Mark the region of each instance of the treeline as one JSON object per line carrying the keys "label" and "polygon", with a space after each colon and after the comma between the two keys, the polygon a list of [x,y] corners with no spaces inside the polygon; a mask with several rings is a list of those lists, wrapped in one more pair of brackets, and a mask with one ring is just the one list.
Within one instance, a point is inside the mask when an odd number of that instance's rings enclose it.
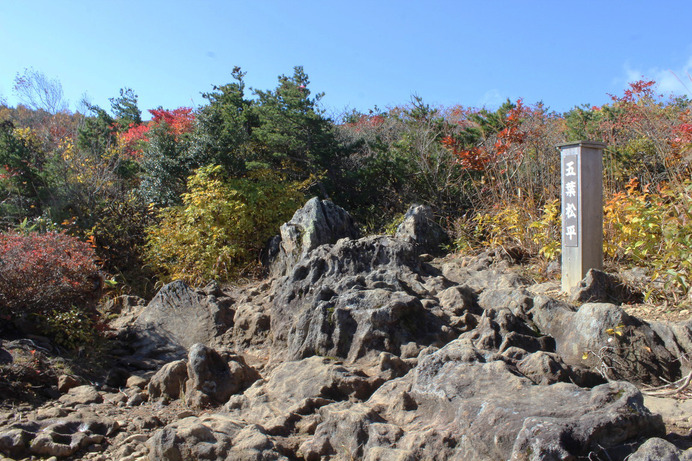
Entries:
{"label": "treeline", "polygon": [[[458,106],[445,108],[432,107],[416,96],[408,105],[363,113],[353,111],[332,119],[320,107],[321,94],[312,92],[306,71],[296,66],[292,75],[279,77],[274,90],[247,89],[241,69],[235,68],[230,83],[211,87],[200,108],[150,109],[151,120],[144,122],[135,91],[124,88],[107,109],[87,104],[84,113],[71,113],[58,103],[42,106],[40,101],[14,107],[0,106],[0,214],[5,232],[60,231],[90,243],[103,269],[123,292],[151,295],[157,283],[179,278],[198,284],[213,279],[224,281],[254,273],[264,243],[310,194],[328,198],[347,209],[367,231],[381,231],[413,203],[430,204],[441,222],[455,235],[457,248],[476,248],[488,244],[517,247],[548,260],[559,255],[559,204],[560,181],[558,143],[586,139],[606,142],[606,193],[612,216],[607,227],[612,258],[638,263],[664,250],[653,241],[665,234],[680,239],[690,219],[690,146],[692,142],[692,117],[688,98],[658,96],[653,82],[637,82],[603,107],[579,106],[561,115],[540,104],[528,105],[521,101],[507,101],[495,111]],[[670,220],[639,240],[630,242],[633,224],[617,214],[634,205],[648,210],[655,205]],[[688,268],[679,257],[662,260],[673,268],[680,286],[686,282]],[[38,84],[35,75],[17,83],[28,93]]]}

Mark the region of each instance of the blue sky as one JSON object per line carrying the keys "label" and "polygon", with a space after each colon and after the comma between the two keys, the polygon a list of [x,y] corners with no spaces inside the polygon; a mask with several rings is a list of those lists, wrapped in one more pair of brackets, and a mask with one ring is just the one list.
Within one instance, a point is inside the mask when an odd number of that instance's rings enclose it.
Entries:
{"label": "blue sky", "polygon": [[560,113],[580,104],[599,105],[609,101],[608,94],[621,94],[627,83],[643,77],[658,80],[661,93],[688,93],[675,74],[692,90],[692,36],[689,32],[692,2],[659,0],[655,6],[649,1],[490,1],[325,0],[281,1],[276,0],[114,1],[31,1],[0,0],[0,97],[14,106],[13,82],[16,74],[30,67],[60,81],[73,111],[85,93],[92,103],[106,107],[122,86],[135,89],[141,109],[195,106],[205,103],[200,93],[230,81],[233,66],[242,66],[248,86],[264,90],[274,88],[279,74],[291,74],[294,65],[302,65],[310,77],[312,91],[327,93],[322,102],[329,114],[338,115],[348,108],[365,111],[375,106],[382,108],[408,103],[413,93],[432,105],[496,106],[504,100],[522,98],[530,104],[540,101]]}

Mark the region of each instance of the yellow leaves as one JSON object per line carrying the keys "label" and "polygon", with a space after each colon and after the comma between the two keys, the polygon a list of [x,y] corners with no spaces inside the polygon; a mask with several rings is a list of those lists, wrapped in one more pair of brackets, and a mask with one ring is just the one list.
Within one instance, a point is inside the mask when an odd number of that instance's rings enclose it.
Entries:
{"label": "yellow leaves", "polygon": [[606,334],[610,336],[615,336],[622,337],[623,335],[623,331],[626,325],[620,324],[613,328],[609,328],[605,330]]}
{"label": "yellow leaves", "polygon": [[225,179],[223,168],[212,165],[198,169],[188,180],[188,191],[182,195],[183,206],[166,209],[160,213],[161,224],[148,228],[147,260],[159,273],[163,281],[181,279],[198,285],[213,279],[227,280],[236,276],[245,269],[254,264],[261,249],[267,240],[278,232],[279,225],[286,221],[302,203],[303,195],[300,191],[301,183],[287,182],[271,172],[267,172],[238,179]]}
{"label": "yellow leaves", "polygon": [[[471,221],[474,227],[472,236],[484,246],[494,247],[498,246],[509,247],[519,247],[530,253],[539,254],[549,260],[554,258],[561,252],[560,241],[560,201],[556,199],[545,203],[541,215],[536,219],[531,213],[531,207],[521,203],[504,203],[491,212],[479,213],[474,216]],[[470,242],[466,240],[460,240],[460,244],[470,246]]]}
{"label": "yellow leaves", "polygon": [[588,351],[582,354],[582,360],[586,360],[588,359],[590,355]]}

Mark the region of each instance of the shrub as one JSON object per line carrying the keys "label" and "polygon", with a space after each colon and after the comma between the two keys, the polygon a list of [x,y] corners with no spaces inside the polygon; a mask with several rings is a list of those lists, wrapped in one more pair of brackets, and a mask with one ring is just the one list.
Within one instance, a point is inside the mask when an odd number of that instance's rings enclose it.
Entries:
{"label": "shrub", "polygon": [[154,212],[136,194],[131,193],[121,198],[116,197],[106,203],[101,204],[95,211],[96,220],[94,226],[89,230],[90,240],[95,245],[94,249],[98,257],[102,260],[103,270],[114,277],[122,291],[144,297],[151,297],[154,293],[153,275],[143,260],[144,247],[146,242],[146,227],[151,224]]}
{"label": "shrub", "polygon": [[539,212],[541,216],[535,217],[530,213],[534,206],[522,207],[518,204],[505,203],[488,211],[477,213],[471,217],[466,216],[459,219],[455,225],[457,237],[455,244],[458,249],[471,249],[479,247],[498,247],[519,249],[528,256],[540,255],[548,261],[554,259],[560,252],[560,205],[558,200],[553,200],[546,203]]}
{"label": "shrub", "polygon": [[43,234],[11,232],[0,234],[0,308],[5,310],[4,314],[25,319],[28,314],[46,315],[49,311],[66,311],[73,307],[86,307],[98,299],[100,292],[99,268],[95,262],[95,253],[89,245],[61,232],[50,231]]}
{"label": "shrub", "polygon": [[99,336],[100,331],[98,327],[103,325],[97,322],[98,318],[97,314],[90,315],[83,310],[74,307],[67,310],[61,311],[53,310],[40,318],[40,327],[43,332],[53,339],[55,343],[68,349],[84,351],[85,348],[93,349]]}
{"label": "shrub", "polygon": [[294,212],[302,203],[304,197],[300,190],[307,184],[285,181],[276,173],[266,170],[258,170],[241,179],[225,179],[223,167],[211,165],[200,168],[188,180],[188,192],[182,195],[183,206],[164,209],[160,215],[160,224],[149,227],[146,258],[163,282],[179,279],[194,284],[200,284],[212,280],[229,280],[243,274],[255,265],[260,252],[269,238],[276,234],[280,225],[291,217]]}
{"label": "shrub", "polygon": [[625,265],[635,264],[649,269],[653,279],[662,282],[662,290],[650,290],[648,294],[679,301],[690,289],[690,271],[692,267],[692,182],[671,186],[663,183],[659,189],[652,192],[648,186],[640,187],[638,181],[632,179],[624,191],[616,193],[606,201],[604,208],[605,256]]}

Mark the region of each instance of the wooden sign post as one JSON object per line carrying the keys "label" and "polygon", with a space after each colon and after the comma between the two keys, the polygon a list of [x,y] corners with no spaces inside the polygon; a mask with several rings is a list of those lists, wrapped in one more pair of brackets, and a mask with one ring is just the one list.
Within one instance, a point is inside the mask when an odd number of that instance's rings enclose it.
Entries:
{"label": "wooden sign post", "polygon": [[606,145],[598,142],[579,141],[560,145],[561,154],[562,202],[562,291],[568,292],[579,283],[590,269],[603,269],[603,186],[602,161],[603,151]]}

